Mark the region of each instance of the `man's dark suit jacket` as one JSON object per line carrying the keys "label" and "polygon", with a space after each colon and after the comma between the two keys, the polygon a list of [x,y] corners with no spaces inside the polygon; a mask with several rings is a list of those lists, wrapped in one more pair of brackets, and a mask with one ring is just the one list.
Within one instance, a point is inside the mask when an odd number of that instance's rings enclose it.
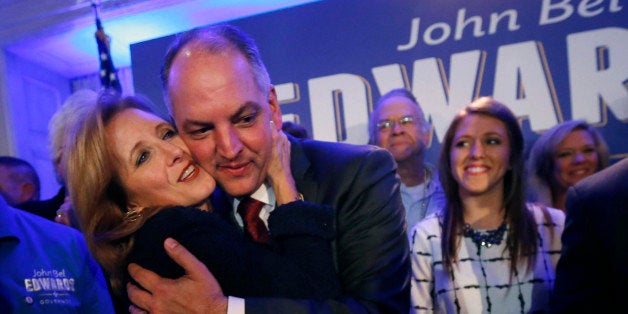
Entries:
{"label": "man's dark suit jacket", "polygon": [[562,237],[563,247],[562,255],[557,266],[557,276],[552,301],[552,311],[558,313],[612,313],[625,310],[628,293],[628,157],[583,180],[569,189],[566,203],[567,213],[565,227]]}
{"label": "man's dark suit jacket", "polygon": [[[408,313],[410,306],[410,278],[411,272],[405,224],[405,212],[399,193],[399,181],[396,175],[396,165],[388,151],[373,146],[355,145],[299,139],[288,136],[291,143],[291,168],[298,190],[303,194],[306,201],[330,206],[336,209],[335,220],[337,232],[333,252],[342,288],[342,297],[325,301],[276,298],[245,298],[246,313]],[[212,195],[213,208],[233,208],[224,192],[218,190]],[[223,215],[233,222],[233,211],[228,211]]]}

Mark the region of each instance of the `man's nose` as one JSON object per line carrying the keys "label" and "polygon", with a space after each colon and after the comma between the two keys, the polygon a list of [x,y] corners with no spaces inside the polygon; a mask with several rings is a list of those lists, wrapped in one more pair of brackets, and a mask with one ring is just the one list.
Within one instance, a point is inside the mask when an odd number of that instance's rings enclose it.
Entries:
{"label": "man's nose", "polygon": [[229,159],[233,159],[239,154],[242,149],[243,145],[240,140],[238,132],[232,127],[228,127],[223,129],[215,129],[215,137],[218,153],[223,157]]}

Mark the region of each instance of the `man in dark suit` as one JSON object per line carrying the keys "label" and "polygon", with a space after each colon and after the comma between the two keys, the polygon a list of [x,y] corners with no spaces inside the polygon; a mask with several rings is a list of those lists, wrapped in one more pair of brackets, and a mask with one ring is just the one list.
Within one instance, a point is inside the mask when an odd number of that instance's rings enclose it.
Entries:
{"label": "man in dark suit", "polygon": [[[333,206],[336,211],[334,257],[344,296],[332,300],[302,300],[271,298],[253,298],[241,299],[224,295],[208,270],[179,246],[167,241],[165,248],[186,270],[188,275],[174,281],[164,279],[136,265],[129,266],[130,275],[150,293],[133,286],[128,291],[131,301],[138,307],[149,311],[184,312],[245,312],[290,313],[317,312],[325,313],[364,312],[404,313],[409,311],[409,291],[410,269],[408,246],[395,163],[387,151],[375,147],[322,142],[290,137],[291,151],[291,170],[297,187],[307,201]],[[250,196],[265,204],[258,217],[265,221],[275,207],[275,196],[266,175],[274,143],[273,134],[282,129],[281,113],[276,93],[254,43],[248,36],[232,26],[218,25],[206,29],[187,32],[178,38],[168,51],[162,75],[168,106],[183,139],[196,159],[217,181],[223,193],[216,192],[212,197],[213,208],[235,224],[242,226],[242,218],[234,211],[241,199]]]}
{"label": "man in dark suit", "polygon": [[569,189],[566,202],[567,213],[564,231],[562,235],[563,249],[557,268],[555,287],[551,303],[553,312],[560,313],[613,313],[625,308],[628,283],[628,157],[581,181]]}

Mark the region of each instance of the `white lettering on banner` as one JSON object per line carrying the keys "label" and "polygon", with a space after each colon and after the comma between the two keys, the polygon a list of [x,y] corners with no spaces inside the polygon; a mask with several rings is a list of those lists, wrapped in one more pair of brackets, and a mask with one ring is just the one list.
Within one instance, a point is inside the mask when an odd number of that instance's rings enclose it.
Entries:
{"label": "white lettering on banner", "polygon": [[275,86],[275,90],[277,95],[278,102],[281,104],[292,103],[300,101],[300,96],[299,85],[296,83],[285,83],[281,84]]}
{"label": "white lettering on banner", "polygon": [[[458,10],[456,22],[454,29],[454,40],[458,41],[462,39],[466,28],[471,26],[472,30],[472,36],[476,38],[485,36],[486,32],[483,27],[483,18],[477,15],[466,18],[466,8],[462,8]],[[452,30],[451,26],[444,22],[437,22],[427,27],[424,32],[422,38],[424,43],[428,45],[437,45],[443,43],[450,37]],[[503,19],[507,19],[507,31],[516,31],[521,27],[517,22],[518,14],[516,10],[511,9],[498,13],[492,13],[489,18],[488,33],[490,35],[495,34],[498,29],[498,25]],[[398,51],[403,51],[411,49],[417,45],[420,33],[420,18],[415,18],[411,20],[410,33],[410,37],[408,43],[396,46]]]}
{"label": "white lettering on banner", "polygon": [[389,65],[374,67],[371,71],[380,95],[383,95],[388,92],[394,89],[400,88],[404,88],[409,87],[407,73],[405,66],[401,64],[391,64]]}
{"label": "white lettering on banner", "polygon": [[[571,119],[586,119],[592,123],[606,123],[607,106],[619,120],[628,121],[628,91],[626,87],[626,74],[628,70],[628,30],[612,27],[567,35],[568,68],[571,97]],[[381,95],[394,88],[410,87],[424,111],[427,119],[432,123],[437,137],[440,142],[454,114],[478,95],[483,78],[486,52],[476,50],[452,54],[450,58],[449,76],[446,75],[442,60],[435,58],[427,58],[414,61],[412,71],[412,79],[410,84],[404,65],[390,64],[372,68],[373,78]],[[493,97],[509,106],[518,117],[529,119],[531,129],[538,133],[564,121],[548,63],[541,42],[527,41],[499,47],[497,51],[493,88]],[[368,116],[372,110],[369,82],[360,76],[346,73],[310,79],[309,84],[310,105],[313,133],[316,139],[362,144],[367,142],[366,135]]]}
{"label": "white lettering on banner", "polygon": [[[429,45],[437,45],[442,43],[448,39],[451,33],[451,28],[447,23],[443,22],[439,22],[431,25],[426,28],[423,38],[424,42]],[[436,33],[436,36],[433,34]],[[440,34],[440,36],[437,35]]]}
{"label": "white lettering on banner", "polygon": [[415,61],[413,65],[412,91],[424,111],[426,117],[433,125],[437,139],[441,140],[453,116],[472,99],[478,95],[481,79],[480,75],[483,71],[485,56],[480,50],[453,54],[450,59],[450,74],[448,79],[441,60],[436,58],[428,58]]}
{"label": "white lettering on banner", "polygon": [[370,85],[367,80],[360,76],[346,73],[310,79],[308,85],[310,100],[310,107],[313,130],[312,135],[315,139],[326,141],[345,141],[349,143],[365,143],[369,140],[366,133],[368,116],[372,110]]}
{"label": "white lettering on banner", "polygon": [[482,30],[482,17],[476,15],[465,19],[466,11],[467,9],[463,8],[458,10],[455,32],[454,39],[459,40],[462,38],[465,27],[472,24],[473,26],[473,37],[481,37],[485,35],[485,31]]}
{"label": "white lettering on banner", "polygon": [[605,124],[607,120],[607,105],[618,120],[628,121],[628,91],[626,84],[628,73],[628,30],[613,27],[567,35],[567,41],[569,68],[569,78],[571,93],[571,99],[572,119],[586,119],[589,123],[600,124]]}
{"label": "white lettering on banner", "polygon": [[[551,24],[563,21],[569,18],[574,12],[574,8],[571,0],[561,0],[557,2],[553,2],[552,0],[543,0],[542,3],[541,12],[539,20],[539,25]],[[603,0],[580,0],[577,7],[577,12],[579,16],[587,18],[596,16],[604,12]],[[623,7],[619,5],[619,0],[610,0],[608,7],[609,12],[614,13],[620,11]]]}
{"label": "white lettering on banner", "polygon": [[552,79],[544,52],[541,44],[531,41],[516,44],[499,46],[495,70],[493,97],[498,100],[508,105],[516,116],[530,119],[530,128],[536,132],[548,129],[563,120]]}

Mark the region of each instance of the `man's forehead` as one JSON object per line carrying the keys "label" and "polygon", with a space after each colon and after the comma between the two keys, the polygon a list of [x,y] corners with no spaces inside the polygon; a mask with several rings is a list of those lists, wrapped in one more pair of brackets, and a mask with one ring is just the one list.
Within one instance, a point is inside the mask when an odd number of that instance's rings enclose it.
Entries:
{"label": "man's forehead", "polygon": [[379,114],[377,115],[384,118],[394,116],[401,116],[410,115],[414,116],[420,114],[417,105],[410,102],[387,102],[382,104],[378,110]]}
{"label": "man's forehead", "polygon": [[238,117],[241,115],[253,110],[264,111],[265,109],[264,105],[254,101],[251,100],[240,103],[224,104],[218,105],[221,110],[213,110],[217,107],[199,105],[193,110],[180,110],[186,113],[179,113],[179,120],[176,116],[174,120],[181,121],[185,125],[204,125],[213,123],[222,119],[226,119],[230,120]]}

